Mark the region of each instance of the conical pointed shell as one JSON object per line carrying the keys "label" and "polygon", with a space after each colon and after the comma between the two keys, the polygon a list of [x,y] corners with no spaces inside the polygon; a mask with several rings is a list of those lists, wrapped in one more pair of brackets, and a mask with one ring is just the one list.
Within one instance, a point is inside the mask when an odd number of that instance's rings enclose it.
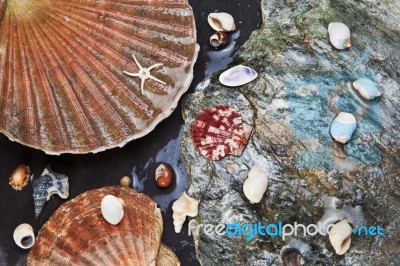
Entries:
{"label": "conical pointed shell", "polygon": [[216,31],[227,32],[235,31],[237,29],[236,28],[233,17],[229,14],[224,12],[219,12],[221,13],[210,13],[208,16],[208,22],[211,27]]}
{"label": "conical pointed shell", "polygon": [[[158,0],[150,1],[134,0],[130,1],[48,0],[9,1],[0,1],[5,6],[0,6],[0,130],[12,140],[44,151],[50,154],[98,152],[107,149],[124,145],[129,141],[146,135],[162,120],[169,116],[177,105],[179,99],[189,86],[193,75],[193,68],[197,55],[196,33],[193,12],[187,0],[167,1]],[[148,71],[139,78],[139,64]]]}
{"label": "conical pointed shell", "polygon": [[186,192],[183,192],[180,198],[175,201],[172,206],[173,213],[174,227],[176,233],[180,232],[185,221],[187,216],[193,217],[197,216],[198,212],[198,207],[199,201],[187,195]]}
{"label": "conical pointed shell", "polygon": [[[48,222],[41,229],[36,239],[36,243],[28,254],[27,265],[151,265],[155,265],[158,256],[163,228],[162,215],[155,202],[146,195],[137,193],[129,188],[118,186],[114,187],[106,187],[86,192],[72,200],[63,204],[52,216]],[[125,201],[125,214],[119,225],[111,225],[102,218],[100,206],[101,200],[107,195],[113,195]]]}

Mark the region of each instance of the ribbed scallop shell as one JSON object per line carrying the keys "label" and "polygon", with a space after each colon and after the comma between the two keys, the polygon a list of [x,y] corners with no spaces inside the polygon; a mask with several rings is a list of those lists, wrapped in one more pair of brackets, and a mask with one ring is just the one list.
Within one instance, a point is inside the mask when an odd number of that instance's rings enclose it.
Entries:
{"label": "ribbed scallop shell", "polygon": [[196,118],[191,131],[194,144],[201,154],[206,158],[213,160],[220,160],[228,155],[241,155],[247,143],[253,127],[243,123],[241,113],[233,107],[220,105],[222,106],[216,106],[206,109]]}
{"label": "ribbed scallop shell", "polygon": [[[132,265],[155,265],[160,253],[165,257],[175,259],[168,248],[161,246],[161,238],[163,230],[163,225],[161,213],[154,201],[144,194],[140,194],[129,188],[119,186],[117,187],[106,187],[86,192],[72,200],[63,204],[52,216],[39,232],[35,244],[28,255],[27,264],[32,265]],[[103,218],[100,208],[102,198],[110,193],[124,201],[124,217],[118,225],[112,225]]]}
{"label": "ribbed scallop shell", "polygon": [[[0,130],[11,139],[51,154],[96,152],[117,146],[122,146],[129,141],[147,134],[163,119],[170,115],[182,94],[186,91],[192,80],[193,66],[197,56],[197,50],[195,24],[192,10],[186,0],[163,1],[125,0],[92,1],[86,0],[0,0]],[[144,81],[142,95],[141,78],[127,75],[123,72],[137,73],[139,68],[132,56],[133,54],[141,66],[147,68],[156,65],[150,72],[159,82],[150,78]]]}

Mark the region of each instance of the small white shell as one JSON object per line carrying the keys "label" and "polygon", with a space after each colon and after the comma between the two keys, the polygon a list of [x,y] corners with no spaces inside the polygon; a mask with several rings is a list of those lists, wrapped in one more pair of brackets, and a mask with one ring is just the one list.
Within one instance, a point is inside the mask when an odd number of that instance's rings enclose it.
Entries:
{"label": "small white shell", "polygon": [[180,198],[174,202],[172,206],[175,232],[178,233],[181,231],[183,224],[186,220],[186,216],[194,217],[197,216],[198,212],[198,204],[199,204],[198,200],[192,198],[187,195],[186,192],[183,192]]}
{"label": "small white shell", "polygon": [[351,37],[350,30],[345,24],[338,22],[334,22],[329,24],[328,29],[329,36],[331,44],[337,49],[345,49],[351,47]]}
{"label": "small white shell", "polygon": [[20,247],[24,249],[28,249],[32,247],[34,245],[35,241],[35,237],[32,226],[26,223],[19,225],[14,231],[13,236],[15,243]]}
{"label": "small white shell", "polygon": [[102,199],[101,206],[101,212],[105,220],[111,224],[115,225],[119,223],[122,219],[124,215],[124,211],[123,200],[112,195],[107,195]]}
{"label": "small white shell", "polygon": [[233,17],[229,14],[227,13],[221,12],[219,13],[210,13],[208,16],[208,22],[211,27],[216,31],[229,32],[234,31],[237,29],[236,28]]}
{"label": "small white shell", "polygon": [[210,39],[210,45],[216,48],[221,46],[225,46],[226,45],[228,41],[228,37],[226,33],[222,32],[217,32],[211,36]]}
{"label": "small white shell", "polygon": [[330,128],[330,132],[333,138],[337,141],[344,144],[348,142],[351,138],[356,128],[356,123],[357,123],[355,118],[351,113],[341,112],[333,121]]}
{"label": "small white shell", "polygon": [[351,241],[351,237],[352,229],[350,225],[348,223],[346,219],[344,219],[332,226],[329,231],[329,239],[335,251],[338,255],[343,255],[349,249]]}
{"label": "small white shell", "polygon": [[219,76],[219,80],[223,85],[231,87],[241,86],[250,82],[257,78],[258,75],[256,71],[249,67],[241,65],[237,65],[237,66],[231,68],[225,71]]}
{"label": "small white shell", "polygon": [[376,83],[373,81],[367,78],[361,78],[353,82],[353,84],[354,88],[358,91],[363,98],[368,100],[372,100],[375,98],[380,96],[381,94]]}
{"label": "small white shell", "polygon": [[248,174],[248,178],[244,181],[243,186],[243,191],[248,200],[252,203],[259,203],[261,200],[268,186],[268,176],[260,169],[256,166],[252,166]]}

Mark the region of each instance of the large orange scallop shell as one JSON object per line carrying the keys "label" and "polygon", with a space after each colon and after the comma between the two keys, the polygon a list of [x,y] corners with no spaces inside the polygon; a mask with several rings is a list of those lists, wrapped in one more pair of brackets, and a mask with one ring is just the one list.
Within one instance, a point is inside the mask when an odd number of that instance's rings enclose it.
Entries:
{"label": "large orange scallop shell", "polygon": [[[162,215],[155,202],[146,195],[137,193],[129,188],[118,186],[114,187],[106,187],[85,192],[74,199],[63,204],[52,216],[39,232],[36,241],[27,258],[27,265],[139,265],[159,265],[163,265],[168,262],[172,265],[178,265],[179,261],[170,249],[161,244],[161,240],[163,229]],[[102,198],[109,194],[121,198],[124,202],[124,216],[120,223],[116,225],[109,224],[102,216],[100,207]]]}
{"label": "large orange scallop shell", "polygon": [[[171,114],[181,96],[188,88],[191,82],[198,50],[193,12],[186,0],[103,0],[97,1],[81,0],[0,0],[0,130],[11,139],[51,154],[96,152],[125,144],[129,141],[147,134],[162,120]],[[135,76],[140,71],[143,78]],[[141,72],[138,63],[143,67]],[[147,74],[142,71],[147,69]]]}

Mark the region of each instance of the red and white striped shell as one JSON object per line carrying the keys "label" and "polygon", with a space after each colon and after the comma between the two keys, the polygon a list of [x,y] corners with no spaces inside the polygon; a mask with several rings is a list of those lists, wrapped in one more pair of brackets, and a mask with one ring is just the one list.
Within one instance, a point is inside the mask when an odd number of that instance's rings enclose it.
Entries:
{"label": "red and white striped shell", "polygon": [[[45,266],[50,265],[157,265],[162,266],[169,265],[174,266],[180,264],[178,259],[172,251],[161,243],[163,224],[161,212],[156,203],[146,195],[138,193],[129,188],[118,186],[106,187],[85,192],[74,199],[63,204],[51,217],[39,232],[36,241],[27,258],[27,265]],[[123,200],[124,204],[124,216],[118,225],[112,225],[103,218],[101,211],[101,201],[107,195],[113,195]]]}
{"label": "red and white striped shell", "polygon": [[252,130],[252,126],[243,123],[241,113],[233,107],[220,105],[222,106],[216,106],[206,109],[201,113],[198,116],[192,126],[192,139],[195,146],[204,157],[213,160],[220,160],[228,155],[241,155],[247,143]]}
{"label": "red and white striped shell", "polygon": [[197,57],[196,31],[193,13],[187,0],[101,0],[97,1],[83,0],[0,0],[0,130],[12,140],[44,151],[50,154],[96,152],[123,145],[129,141],[146,135],[162,120],[171,114],[181,96],[189,87],[193,74],[193,66]]}

